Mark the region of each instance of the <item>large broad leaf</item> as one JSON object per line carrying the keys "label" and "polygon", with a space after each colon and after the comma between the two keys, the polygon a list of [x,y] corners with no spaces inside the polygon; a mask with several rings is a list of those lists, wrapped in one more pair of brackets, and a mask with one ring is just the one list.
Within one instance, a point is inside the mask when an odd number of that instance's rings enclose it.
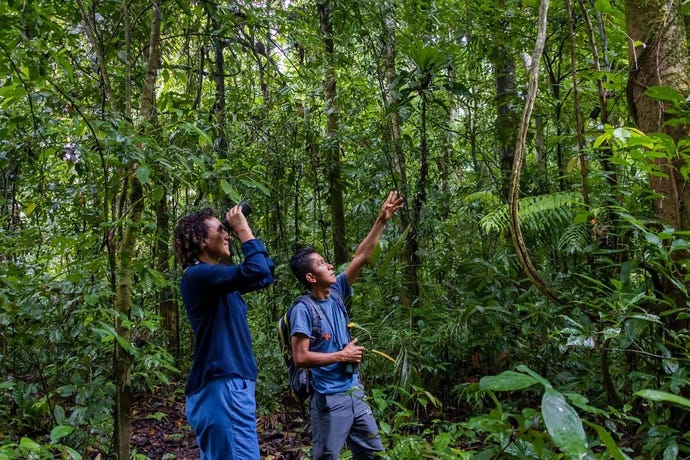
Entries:
{"label": "large broad leaf", "polygon": [[543,377],[526,366],[522,364],[516,367],[517,370],[526,374],[527,374],[536,380],[536,382],[540,383],[546,388],[553,388],[549,381]]}
{"label": "large broad leaf", "polygon": [[64,425],[58,425],[51,430],[50,436],[51,442],[55,444],[59,440],[71,434],[74,430],[74,426]]}
{"label": "large broad leaf", "polygon": [[575,410],[568,403],[561,393],[551,388],[546,388],[545,392],[542,399],[542,414],[547,430],[557,447],[567,454],[576,458],[584,458],[587,454],[587,446],[586,437],[581,419]]}
{"label": "large broad leaf", "polygon": [[482,390],[503,391],[514,391],[527,388],[537,383],[537,380],[528,375],[513,371],[506,371],[496,376],[486,376],[481,378],[479,383]]}
{"label": "large broad leaf", "polygon": [[633,395],[638,396],[646,399],[654,401],[661,401],[674,403],[685,407],[690,408],[690,399],[670,393],[656,390],[645,389],[637,392]]}

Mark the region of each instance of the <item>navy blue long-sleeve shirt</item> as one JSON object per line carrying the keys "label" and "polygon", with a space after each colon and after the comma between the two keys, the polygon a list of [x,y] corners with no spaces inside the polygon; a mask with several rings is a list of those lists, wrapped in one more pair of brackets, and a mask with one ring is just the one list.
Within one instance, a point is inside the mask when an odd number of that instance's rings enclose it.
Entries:
{"label": "navy blue long-sleeve shirt", "polygon": [[258,372],[256,361],[252,348],[252,340],[247,319],[247,306],[240,294],[264,288],[274,282],[273,273],[274,265],[268,254],[264,243],[257,239],[252,239],[241,244],[244,261],[233,265],[198,263],[186,268],[180,282],[180,290],[195,337],[194,362],[188,378],[185,394],[190,395],[201,389],[212,378],[233,376],[255,380]]}

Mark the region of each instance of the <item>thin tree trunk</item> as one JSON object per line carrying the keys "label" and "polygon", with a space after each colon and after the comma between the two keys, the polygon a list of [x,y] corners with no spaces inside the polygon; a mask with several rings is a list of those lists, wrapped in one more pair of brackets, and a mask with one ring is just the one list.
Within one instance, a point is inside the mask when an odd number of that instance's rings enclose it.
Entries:
{"label": "thin tree trunk", "polygon": [[[132,391],[131,374],[132,356],[124,344],[130,344],[131,331],[125,322],[131,317],[133,276],[136,244],[139,234],[139,225],[144,211],[143,186],[136,174],[136,164],[128,179],[129,187],[128,200],[130,211],[126,221],[122,238],[117,253],[116,312],[115,328],[118,336],[114,348],[114,362],[116,386],[115,406],[115,434],[117,459],[128,460],[130,453],[130,441],[132,429],[131,398]],[[160,29],[162,14],[162,0],[154,0],[152,11],[146,72],[140,102],[140,117],[145,128],[155,119],[155,87],[159,66]]]}
{"label": "thin tree trunk", "polygon": [[[509,195],[511,174],[515,153],[515,144],[517,133],[516,92],[515,65],[511,50],[506,44],[501,44],[498,49],[493,62],[496,91],[496,107],[497,113],[495,130],[497,139],[500,163],[500,187],[503,197],[507,200]],[[499,25],[507,30],[511,28],[508,20],[503,20]],[[503,1],[501,0],[498,5],[503,7]]]}
{"label": "thin tree trunk", "polygon": [[95,28],[95,24],[91,16],[86,10],[82,0],[77,0],[77,6],[81,14],[84,25],[84,30],[96,56],[103,89],[107,101],[112,105],[115,110],[119,110],[119,107],[115,98],[114,97],[107,67],[104,58],[103,51],[97,36]]}
{"label": "thin tree trunk", "polygon": [[341,164],[338,132],[337,77],[335,67],[335,60],[333,36],[333,4],[331,0],[326,0],[317,3],[318,16],[320,21],[321,38],[324,48],[324,93],[325,99],[327,126],[325,148],[325,155],[327,175],[329,183],[329,194],[328,198],[331,211],[332,227],[332,234],[334,249],[334,261],[336,266],[346,263],[348,259],[348,254],[345,236],[345,227],[343,193],[343,185],[341,175]]}
{"label": "thin tree trunk", "polygon": [[211,25],[211,30],[214,56],[213,69],[213,79],[215,87],[215,100],[212,108],[215,125],[214,130],[215,134],[214,145],[216,152],[220,158],[227,158],[228,154],[228,146],[225,134],[226,128],[225,73],[224,52],[227,40],[219,35],[221,29],[221,25],[216,17],[217,13],[217,5],[206,0],[203,3],[208,19]]}
{"label": "thin tree trunk", "polygon": [[556,131],[556,160],[559,182],[559,190],[565,190],[568,188],[566,179],[567,175],[563,152],[563,146],[562,142],[564,129],[563,126],[563,101],[566,96],[561,92],[564,76],[561,70],[563,55],[563,51],[568,35],[565,39],[560,41],[557,51],[552,60],[545,50],[544,57],[545,68],[548,74],[551,92],[554,100],[555,100],[553,121]]}
{"label": "thin tree trunk", "polygon": [[134,260],[134,250],[139,231],[138,227],[143,211],[143,188],[135,173],[132,173],[129,182],[129,195],[128,199],[131,209],[117,253],[117,275],[116,298],[115,306],[118,314],[115,320],[115,327],[118,338],[115,342],[114,351],[114,362],[116,386],[115,407],[115,429],[116,455],[118,459],[129,459],[132,427],[131,400],[132,391],[131,374],[131,366],[132,358],[128,349],[124,347],[122,343],[130,344],[131,338],[131,330],[124,323],[131,317],[132,295],[132,284]]}
{"label": "thin tree trunk", "polygon": [[548,193],[549,185],[548,174],[547,153],[544,118],[542,114],[538,115],[535,115],[535,137],[536,159],[537,166],[539,173],[538,179],[539,187],[539,193]]}
{"label": "thin tree trunk", "polygon": [[[155,248],[156,262],[156,269],[170,282],[171,267],[170,266],[170,215],[168,201],[169,200],[167,186],[163,186],[164,190],[162,196],[156,204],[156,234],[157,236]],[[160,312],[163,322],[163,326],[167,336],[167,341],[166,348],[174,358],[174,365],[179,368],[180,362],[179,323],[179,310],[174,291],[168,284],[159,291],[159,298]]]}
{"label": "thin tree trunk", "polygon": [[[397,108],[398,100],[394,92],[387,90],[393,87],[397,75],[396,70],[396,45],[393,3],[387,0],[383,7],[384,52],[383,56],[385,80],[384,91],[384,101],[387,111],[390,115],[390,132],[393,149],[393,164],[396,180],[396,184],[401,194],[406,198],[410,198],[410,188],[407,177],[407,167],[403,147],[401,131],[401,119]],[[419,286],[417,270],[416,252],[418,233],[417,228],[411,227],[412,220],[410,207],[405,207],[400,212],[399,229],[402,234],[407,228],[406,241],[401,251],[402,265],[402,288],[401,303],[408,308],[419,296]]]}
{"label": "thin tree trunk", "polygon": [[501,169],[501,193],[507,201],[510,188],[510,177],[515,156],[515,142],[517,127],[515,83],[515,64],[508,49],[502,46],[501,53],[494,61],[496,84],[496,138],[498,142],[498,147]]}
{"label": "thin tree trunk", "polygon": [[571,48],[571,68],[573,84],[573,107],[575,118],[575,124],[581,180],[581,191],[585,206],[589,207],[588,184],[588,167],[584,151],[584,127],[579,95],[579,83],[577,69],[577,64],[574,27],[574,20],[570,4],[570,0],[565,0],[565,4],[568,16]]}

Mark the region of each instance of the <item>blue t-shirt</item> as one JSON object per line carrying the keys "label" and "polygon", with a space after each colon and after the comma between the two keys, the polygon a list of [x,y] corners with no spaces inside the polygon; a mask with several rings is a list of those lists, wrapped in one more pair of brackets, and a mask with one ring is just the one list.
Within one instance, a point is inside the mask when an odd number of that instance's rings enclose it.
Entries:
{"label": "blue t-shirt", "polygon": [[[333,297],[338,294],[344,302],[351,294],[351,290],[344,272],[336,277],[336,282],[332,285],[329,297],[324,300],[312,299],[316,302],[321,320],[322,337],[311,346],[311,351],[325,353],[335,352],[345,347],[349,341],[349,332],[347,328],[347,319]],[[358,374],[345,373],[343,369],[344,363],[337,362],[325,366],[311,368],[311,383],[316,392],[323,394],[333,394],[347,391],[358,384]],[[299,302],[292,308],[290,317],[291,331],[292,336],[299,334],[311,337],[312,329],[312,308],[303,302]]]}
{"label": "blue t-shirt", "polygon": [[273,281],[273,263],[269,257],[265,245],[260,240],[254,239],[241,244],[244,259],[242,263],[230,265],[198,263],[186,268],[180,282],[180,289],[190,323],[195,335],[195,345],[194,360],[188,379],[185,394],[190,395],[201,389],[209,380],[218,377],[233,376],[255,380],[258,372],[256,361],[252,348],[252,340],[247,318],[247,306],[241,295],[270,285]]}

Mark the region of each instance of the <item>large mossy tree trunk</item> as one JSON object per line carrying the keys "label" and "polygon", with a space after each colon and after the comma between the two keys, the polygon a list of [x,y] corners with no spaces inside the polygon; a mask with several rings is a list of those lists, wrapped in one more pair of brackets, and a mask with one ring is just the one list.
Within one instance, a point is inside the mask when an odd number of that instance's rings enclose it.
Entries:
{"label": "large mossy tree trunk", "polygon": [[[626,0],[625,7],[627,30],[630,38],[629,51],[630,72],[627,91],[630,114],[639,128],[647,134],[662,133],[677,141],[686,134],[682,126],[669,126],[665,123],[668,117],[666,104],[652,98],[646,94],[647,89],[654,86],[662,86],[674,89],[682,94],[688,94],[688,57],[685,24],[680,12],[680,2],[676,0]],[[690,186],[681,171],[688,166],[686,160],[675,152],[668,152],[665,156],[651,160],[662,174],[650,174],[650,184],[659,197],[654,201],[655,212],[664,223],[678,231],[690,230]],[[671,297],[680,309],[687,305],[687,295],[675,286],[674,282],[668,281],[660,287],[662,295]],[[679,266],[677,276],[686,278],[685,269]]]}
{"label": "large mossy tree trunk", "polygon": [[[666,104],[652,98],[646,94],[647,89],[654,86],[661,86],[673,89],[684,95],[688,94],[688,55],[687,38],[684,19],[680,12],[681,0],[625,0],[625,11],[629,40],[629,59],[630,71],[627,92],[630,113],[639,129],[648,134],[662,133],[677,141],[687,135],[683,126],[670,126],[665,123],[669,117]],[[682,170],[688,167],[686,160],[675,152],[667,152],[663,157],[654,159],[655,167],[663,173],[650,175],[650,185],[659,196],[654,203],[655,213],[667,225],[678,231],[690,230],[690,185]],[[687,253],[678,250],[673,254],[677,260],[673,272],[657,286],[659,298],[670,299],[676,305],[668,305],[667,301],[658,302],[657,309],[669,311],[686,311],[688,299],[687,290],[690,286],[685,265]],[[668,328],[684,334],[688,326],[687,320],[677,320],[677,314],[661,314]],[[687,412],[672,409],[669,424],[676,427],[687,426]],[[685,281],[685,289],[680,289],[671,277]],[[685,388],[682,396],[690,397]]]}
{"label": "large mossy tree trunk", "polygon": [[[629,59],[631,69],[628,84],[628,99],[630,112],[638,127],[646,133],[658,132],[668,134],[676,141],[685,135],[683,127],[670,127],[665,125],[667,117],[665,104],[653,99],[644,93],[650,86],[663,86],[675,89],[682,94],[688,94],[688,49],[686,43],[685,21],[680,13],[680,0],[626,0],[625,5],[627,32],[630,38]],[[682,167],[687,166],[685,161],[670,151],[668,157],[656,159],[657,165],[666,175],[652,175],[650,179],[652,188],[661,196],[655,203],[656,213],[664,222],[677,230],[690,230],[690,189],[686,180],[680,172]]]}

